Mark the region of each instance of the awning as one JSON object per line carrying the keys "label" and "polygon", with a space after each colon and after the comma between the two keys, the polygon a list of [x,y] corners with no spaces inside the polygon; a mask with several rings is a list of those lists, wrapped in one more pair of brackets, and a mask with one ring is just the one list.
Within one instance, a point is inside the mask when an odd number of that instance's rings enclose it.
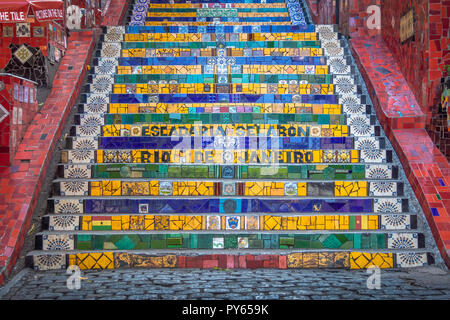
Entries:
{"label": "awning", "polygon": [[2,0],[0,3],[0,23],[4,23],[25,22],[31,9],[37,21],[42,22],[42,21],[59,20],[63,19],[63,0]]}

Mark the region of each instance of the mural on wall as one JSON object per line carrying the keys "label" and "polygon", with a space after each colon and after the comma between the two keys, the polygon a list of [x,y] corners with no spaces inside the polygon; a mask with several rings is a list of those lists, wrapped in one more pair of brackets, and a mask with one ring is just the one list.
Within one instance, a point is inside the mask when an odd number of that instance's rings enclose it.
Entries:
{"label": "mural on wall", "polygon": [[92,28],[99,25],[101,21],[101,0],[66,0],[66,25],[68,29],[72,30],[81,29]]}
{"label": "mural on wall", "polygon": [[65,52],[67,45],[67,41],[65,31],[63,27],[63,15],[64,4],[63,0],[45,1],[19,0],[15,0],[16,7],[10,7],[11,3],[0,2],[0,69],[5,72],[29,79],[38,83],[40,87],[48,85],[48,71],[47,64],[49,60],[51,63],[58,62]]}
{"label": "mural on wall", "polygon": [[39,47],[32,47],[25,43],[21,44],[13,44],[11,43],[9,47],[11,54],[11,58],[7,65],[4,67],[4,71],[36,82],[39,87],[48,86],[47,71],[44,54],[42,52]]}

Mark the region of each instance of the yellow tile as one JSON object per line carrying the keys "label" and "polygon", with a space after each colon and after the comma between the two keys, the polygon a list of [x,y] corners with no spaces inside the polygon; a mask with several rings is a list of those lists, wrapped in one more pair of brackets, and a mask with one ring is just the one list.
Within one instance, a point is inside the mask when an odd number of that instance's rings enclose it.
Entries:
{"label": "yellow tile", "polygon": [[90,216],[86,216],[82,217],[82,230],[86,230],[87,231],[92,230],[92,221],[91,223],[92,217]]}
{"label": "yellow tile", "polygon": [[122,222],[121,224],[122,219],[121,216],[112,216],[111,219],[111,230],[116,231],[122,231]]}
{"label": "yellow tile", "polygon": [[264,230],[281,230],[281,217],[273,216],[264,216]]}

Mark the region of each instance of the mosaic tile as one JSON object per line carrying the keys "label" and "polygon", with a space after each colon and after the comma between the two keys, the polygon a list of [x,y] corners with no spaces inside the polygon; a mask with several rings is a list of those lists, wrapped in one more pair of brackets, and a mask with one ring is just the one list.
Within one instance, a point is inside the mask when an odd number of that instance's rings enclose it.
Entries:
{"label": "mosaic tile", "polygon": [[382,229],[393,230],[398,230],[411,229],[411,216],[409,215],[389,214],[387,215],[381,215],[381,227]]}
{"label": "mosaic tile", "polygon": [[370,253],[354,252],[350,252],[350,269],[362,269],[367,268],[371,266],[376,266],[380,268],[394,268],[394,258],[392,253]]}
{"label": "mosaic tile", "polygon": [[43,235],[42,246],[43,250],[49,251],[56,250],[62,250],[66,251],[70,250],[74,250],[74,239],[73,235]]}
{"label": "mosaic tile", "polygon": [[64,168],[64,178],[69,179],[84,179],[91,178],[91,166],[89,165],[65,165]]}
{"label": "mosaic tile", "polygon": [[74,214],[83,213],[84,209],[83,208],[83,201],[81,200],[75,200],[71,199],[59,200],[55,199],[54,202],[54,212],[60,214],[65,214],[69,215]]}
{"label": "mosaic tile", "polygon": [[417,234],[402,233],[397,234],[393,233],[395,234],[389,234],[388,237],[388,248],[399,249],[417,249],[418,247],[418,241]]}
{"label": "mosaic tile", "polygon": [[421,267],[427,265],[427,255],[428,254],[424,253],[406,252],[404,253],[397,253],[396,256],[396,264],[402,267],[402,268],[417,267]]}
{"label": "mosaic tile", "polygon": [[114,269],[114,257],[112,252],[103,252],[101,253],[85,253],[73,254],[69,255],[69,265],[77,265],[81,270],[108,269]]}
{"label": "mosaic tile", "polygon": [[49,219],[49,224],[48,229],[51,231],[71,231],[78,230],[79,228],[80,223],[79,221],[79,217],[75,216],[56,215],[58,216],[50,216]]}
{"label": "mosaic tile", "polygon": [[42,271],[60,269],[66,269],[66,255],[62,254],[54,254],[48,255],[44,254],[42,255],[34,255],[33,258],[33,263],[34,269],[38,271]]}

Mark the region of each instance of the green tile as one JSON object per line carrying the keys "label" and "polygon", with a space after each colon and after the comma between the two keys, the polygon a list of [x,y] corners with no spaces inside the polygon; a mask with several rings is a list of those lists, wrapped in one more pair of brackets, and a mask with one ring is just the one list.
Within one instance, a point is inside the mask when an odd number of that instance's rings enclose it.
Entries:
{"label": "green tile", "polygon": [[334,235],[328,235],[324,241],[322,241],[322,245],[326,248],[333,249],[338,249],[342,244],[340,240]]}
{"label": "green tile", "polygon": [[361,238],[361,234],[355,234],[354,237],[354,248],[357,249],[362,249]]}
{"label": "green tile", "polygon": [[103,245],[105,241],[105,237],[101,235],[94,235],[93,238],[92,245],[92,249],[95,250],[101,250],[103,249]]}
{"label": "green tile", "polygon": [[190,248],[195,249],[197,249],[198,241],[197,235],[195,234],[191,234],[190,237]]}
{"label": "green tile", "polygon": [[279,242],[281,247],[281,245],[293,246],[294,244],[294,238],[280,237]]}
{"label": "green tile", "polygon": [[349,229],[351,230],[355,230],[355,216],[351,215],[350,217],[349,215]]}
{"label": "green tile", "polygon": [[153,240],[152,238],[151,243],[151,249],[165,249],[166,247],[166,240]]}
{"label": "green tile", "polygon": [[232,235],[225,235],[224,243],[224,247],[228,249],[228,248],[233,249],[238,247],[237,237]]}
{"label": "green tile", "polygon": [[199,234],[198,237],[198,248],[201,249],[211,249],[212,247],[212,241],[213,235],[209,234],[203,235],[205,234]]}
{"label": "green tile", "polygon": [[249,239],[249,248],[261,249],[264,248],[264,241],[261,239]]}
{"label": "green tile", "polygon": [[182,242],[182,238],[178,237],[176,238],[168,238],[167,240],[167,244],[170,245],[178,245],[176,246],[182,245],[183,241]]}
{"label": "green tile", "polygon": [[122,236],[122,237],[119,241],[115,242],[114,243],[118,249],[123,250],[127,250],[134,249],[136,244],[128,235],[124,235],[126,236]]}
{"label": "green tile", "polygon": [[310,246],[310,241],[308,240],[298,240],[296,239],[294,244],[294,248],[302,249],[305,248],[309,248]]}
{"label": "green tile", "polygon": [[92,242],[90,241],[77,241],[76,248],[76,249],[81,250],[92,250]]}
{"label": "green tile", "polygon": [[384,234],[377,234],[377,248],[382,249],[387,248],[387,242],[386,235]]}
{"label": "green tile", "polygon": [[319,249],[324,248],[324,244],[323,246],[322,242],[318,241],[311,241],[310,247],[313,249]]}
{"label": "green tile", "polygon": [[92,235],[86,235],[80,234],[76,236],[77,240],[78,241],[83,242],[87,241],[91,241],[92,239]]}

